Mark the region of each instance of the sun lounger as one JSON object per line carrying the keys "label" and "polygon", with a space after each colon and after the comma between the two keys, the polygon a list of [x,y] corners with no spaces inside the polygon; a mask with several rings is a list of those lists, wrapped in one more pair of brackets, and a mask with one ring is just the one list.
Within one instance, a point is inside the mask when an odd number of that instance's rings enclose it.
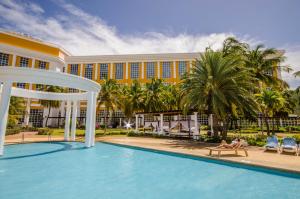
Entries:
{"label": "sun lounger", "polygon": [[223,148],[217,147],[207,147],[205,148],[209,150],[209,156],[212,156],[212,152],[218,152],[218,157],[220,157],[222,151],[223,152],[231,152],[229,151],[235,152],[235,155],[238,155],[238,151],[244,151],[246,157],[248,156],[248,152],[246,148],[245,147],[231,148],[225,148],[221,147]]}
{"label": "sun lounger", "polygon": [[297,152],[298,148],[297,144],[294,138],[285,138],[284,137],[283,142],[281,146],[281,152],[286,152],[295,153],[297,156],[298,154]]}
{"label": "sun lounger", "polygon": [[279,151],[279,144],[278,140],[276,136],[272,136],[274,137],[268,137],[267,140],[267,144],[264,146],[266,151],[267,150]]}

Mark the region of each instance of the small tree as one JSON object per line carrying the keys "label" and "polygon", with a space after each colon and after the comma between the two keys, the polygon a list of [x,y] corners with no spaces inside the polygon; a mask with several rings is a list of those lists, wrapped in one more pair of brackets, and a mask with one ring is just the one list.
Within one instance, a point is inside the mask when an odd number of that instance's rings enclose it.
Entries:
{"label": "small tree", "polygon": [[[256,98],[259,105],[260,111],[262,114],[262,118],[266,125],[267,131],[267,135],[269,136],[270,134],[269,117],[273,117],[276,111],[281,109],[284,105],[285,104],[285,100],[279,92],[274,90],[269,89],[265,89],[259,94],[255,94]],[[262,127],[263,129],[263,124]]]}
{"label": "small tree", "polygon": [[[48,125],[48,120],[50,116],[51,112],[51,109],[54,108],[59,108],[61,104],[61,102],[56,100],[40,100],[40,104],[43,106],[48,108],[48,114],[46,118],[45,126],[47,127]],[[49,92],[60,93],[64,91],[65,90],[61,87],[49,85],[45,86],[43,90],[47,92]]]}

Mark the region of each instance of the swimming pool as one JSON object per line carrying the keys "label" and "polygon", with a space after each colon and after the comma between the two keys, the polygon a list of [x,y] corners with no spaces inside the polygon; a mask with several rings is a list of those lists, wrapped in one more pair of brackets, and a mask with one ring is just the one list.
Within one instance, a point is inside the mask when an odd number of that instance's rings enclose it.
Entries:
{"label": "swimming pool", "polygon": [[102,143],[98,143],[92,148],[84,148],[83,143],[59,142],[52,143],[40,143],[5,146],[5,156],[0,157],[0,199],[51,199],[55,198],[62,199],[85,199],[103,198],[120,199],[124,198],[133,199],[153,199],[226,198],[243,198],[247,199],[260,198],[300,198],[300,176],[295,174],[281,173],[270,170],[259,169],[252,167],[246,167],[236,164],[232,164],[187,156],[183,156],[125,147]]}

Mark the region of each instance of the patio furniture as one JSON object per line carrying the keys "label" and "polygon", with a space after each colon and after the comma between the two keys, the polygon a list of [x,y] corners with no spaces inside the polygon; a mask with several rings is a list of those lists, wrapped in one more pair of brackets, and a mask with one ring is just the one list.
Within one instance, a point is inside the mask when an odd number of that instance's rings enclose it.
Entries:
{"label": "patio furniture", "polygon": [[298,147],[295,139],[293,138],[285,138],[284,137],[283,142],[281,146],[281,153],[284,152],[295,153],[295,155],[298,155]]}
{"label": "patio furniture", "polygon": [[273,137],[268,137],[267,140],[267,142],[265,146],[264,147],[266,152],[268,150],[277,151],[278,153],[279,149],[279,144],[278,140],[276,136],[271,136]]}

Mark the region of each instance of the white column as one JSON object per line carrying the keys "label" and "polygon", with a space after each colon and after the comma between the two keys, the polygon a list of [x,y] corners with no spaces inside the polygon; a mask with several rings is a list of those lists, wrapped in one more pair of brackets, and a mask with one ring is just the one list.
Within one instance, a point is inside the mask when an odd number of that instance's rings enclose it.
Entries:
{"label": "white column", "polygon": [[195,121],[194,126],[195,130],[194,131],[194,139],[195,139],[199,138],[197,137],[199,134],[198,119],[197,113],[198,114],[197,112],[194,112],[194,123]]}
{"label": "white column", "polygon": [[66,113],[65,120],[65,126],[64,135],[64,139],[65,141],[69,141],[70,131],[70,124],[71,108],[71,101],[67,101]]}
{"label": "white column", "polygon": [[30,107],[31,101],[28,97],[26,104],[26,107],[24,119],[24,124],[27,128],[29,125],[30,111]]}
{"label": "white column", "polygon": [[85,127],[86,125],[85,134],[85,146],[87,147],[91,147],[91,141],[90,137],[91,139],[92,123],[92,119],[93,119],[92,115],[93,109],[92,111],[93,107],[93,94],[92,92],[88,92],[87,106],[86,113],[86,123]]}
{"label": "white column", "polygon": [[73,101],[72,115],[71,130],[71,140],[74,141],[76,140],[76,127],[77,119],[78,105],[77,107],[78,102],[77,101]]}
{"label": "white column", "polygon": [[4,82],[2,87],[2,91],[0,101],[0,155],[3,155],[4,149],[4,145],[6,129],[7,124],[8,114],[10,99],[11,94],[12,82]]}
{"label": "white column", "polygon": [[96,118],[96,109],[97,103],[96,105],[97,99],[97,93],[93,92],[93,96],[92,111],[92,119],[91,134],[91,138],[90,136],[91,142],[91,146],[94,146],[95,144],[95,134]]}
{"label": "white column", "polygon": [[158,132],[163,133],[163,114],[160,114],[160,131]]}
{"label": "white column", "polygon": [[160,62],[158,60],[157,65],[157,78],[160,78]]}
{"label": "white column", "polygon": [[135,128],[137,132],[138,130],[139,123],[138,125],[138,119],[139,115],[136,114],[135,117]]}

